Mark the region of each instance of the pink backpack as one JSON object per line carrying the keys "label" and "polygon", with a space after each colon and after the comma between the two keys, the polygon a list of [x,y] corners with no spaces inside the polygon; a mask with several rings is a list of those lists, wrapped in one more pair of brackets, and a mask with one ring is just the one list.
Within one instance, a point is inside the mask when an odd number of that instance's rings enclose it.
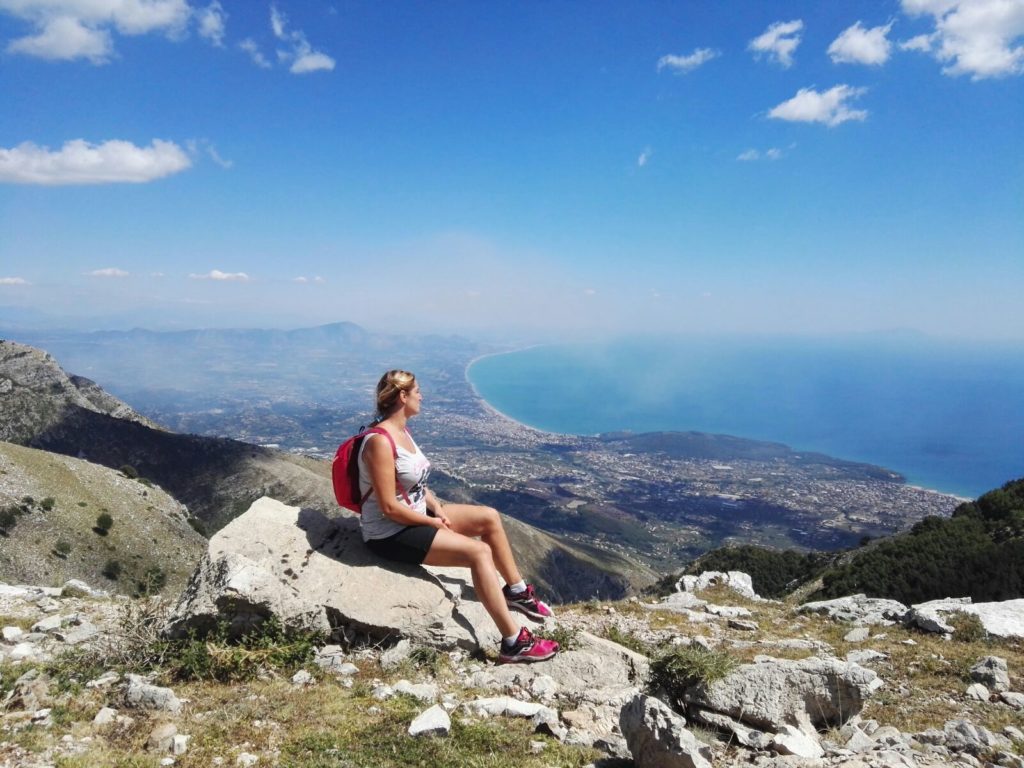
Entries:
{"label": "pink backpack", "polygon": [[[361,507],[373,491],[372,487],[364,494],[360,494],[358,459],[359,451],[364,439],[371,433],[381,434],[386,437],[391,446],[393,457],[397,461],[397,447],[393,438],[385,429],[378,427],[370,427],[349,438],[339,446],[332,463],[332,479],[335,496],[339,505],[357,513],[361,513]],[[396,485],[408,505],[413,506],[397,475],[396,468]]]}

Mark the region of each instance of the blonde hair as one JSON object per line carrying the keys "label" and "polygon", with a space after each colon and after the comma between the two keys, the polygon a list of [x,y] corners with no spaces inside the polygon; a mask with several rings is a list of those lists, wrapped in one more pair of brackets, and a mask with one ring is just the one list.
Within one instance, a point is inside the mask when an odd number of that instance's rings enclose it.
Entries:
{"label": "blonde hair", "polygon": [[410,372],[398,369],[393,369],[385,373],[378,383],[376,390],[376,405],[378,416],[382,418],[387,417],[394,409],[398,401],[401,391],[410,392],[415,385],[415,376]]}

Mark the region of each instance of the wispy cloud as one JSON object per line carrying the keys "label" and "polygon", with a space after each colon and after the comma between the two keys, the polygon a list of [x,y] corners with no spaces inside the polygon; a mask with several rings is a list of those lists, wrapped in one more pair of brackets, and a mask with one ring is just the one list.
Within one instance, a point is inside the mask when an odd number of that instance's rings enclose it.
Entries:
{"label": "wispy cloud", "polygon": [[811,88],[801,88],[795,96],[773,108],[769,113],[769,117],[786,121],[823,123],[832,127],[851,120],[863,121],[868,115],[867,110],[856,110],[849,107],[848,102],[862,95],[868,89],[861,87],[853,87],[845,84],[835,86],[827,91],[819,92]]}
{"label": "wispy cloud", "polygon": [[788,69],[793,63],[793,54],[801,41],[800,33],[803,28],[803,21],[798,19],[786,22],[779,21],[770,25],[764,33],[749,42],[748,49],[754,52],[757,57],[764,55],[770,60]]}
{"label": "wispy cloud", "polygon": [[298,276],[293,278],[293,282],[304,284],[314,283],[315,284],[323,284],[327,282],[322,276],[316,276],[311,278],[304,276]]}
{"label": "wispy cloud", "polygon": [[738,155],[736,160],[743,162],[754,162],[762,159],[774,161],[782,158],[783,154],[782,150],[778,148],[772,147],[762,152],[755,148],[748,149]]}
{"label": "wispy cloud", "polygon": [[721,55],[719,51],[708,48],[699,48],[689,55],[679,55],[669,54],[661,57],[657,63],[657,71],[668,69],[676,74],[686,74]]}
{"label": "wispy cloud", "polygon": [[20,277],[0,277],[0,285],[7,286],[20,286],[31,285],[28,281]]}
{"label": "wispy cloud", "polygon": [[27,142],[10,149],[0,148],[0,183],[47,185],[69,185],[147,182],[183,171],[192,165],[186,152],[174,142],[155,139],[149,147],[139,147],[127,141],[113,140],[97,145],[79,139],[65,143],[61,149],[53,150]]}
{"label": "wispy cloud", "polygon": [[264,56],[256,42],[250,38],[246,38],[239,43],[239,48],[249,54],[253,63],[262,68],[268,69],[272,66],[269,60]]}
{"label": "wispy cloud", "polygon": [[122,278],[130,275],[127,271],[113,267],[98,269],[86,273],[88,276],[106,278]]}
{"label": "wispy cloud", "polygon": [[648,164],[653,154],[653,150],[649,147],[646,147],[640,154],[637,159],[637,166],[642,168]]}
{"label": "wispy cloud", "polygon": [[0,13],[6,13],[27,22],[32,28],[32,33],[12,40],[6,46],[7,52],[54,60],[69,60],[84,59],[96,64],[107,63],[114,55],[114,35],[135,36],[159,32],[171,39],[182,39],[192,19],[196,21],[200,36],[219,46],[223,38],[225,15],[219,3],[215,1],[203,9],[193,8],[187,0],[0,0]]}
{"label": "wispy cloud", "polygon": [[200,36],[208,40],[217,47],[222,47],[224,38],[227,15],[218,0],[214,0],[210,5],[195,12]]}
{"label": "wispy cloud", "polygon": [[252,281],[248,274],[244,272],[228,273],[213,268],[209,273],[201,274],[192,273],[188,275],[190,279],[203,280],[224,281],[247,282]]}
{"label": "wispy cloud", "polygon": [[951,76],[970,75],[973,80],[1024,74],[1024,46],[1020,43],[1024,34],[1024,0],[902,0],[903,11],[912,16],[927,15],[933,17],[935,28],[931,35],[920,35],[900,45],[904,48],[932,53],[938,60],[946,64],[942,71]]}
{"label": "wispy cloud", "polygon": [[289,31],[287,17],[275,6],[271,6],[271,29],[277,39],[288,44],[291,49],[278,51],[278,56],[282,61],[290,63],[289,71],[294,74],[304,74],[320,71],[332,71],[335,67],[335,60],[326,54],[313,49],[303,32],[299,30]]}
{"label": "wispy cloud", "polygon": [[889,59],[891,51],[891,43],[887,36],[892,27],[892,24],[865,29],[859,20],[855,24],[844,30],[829,46],[828,53],[833,63],[846,63],[872,65],[882,65]]}

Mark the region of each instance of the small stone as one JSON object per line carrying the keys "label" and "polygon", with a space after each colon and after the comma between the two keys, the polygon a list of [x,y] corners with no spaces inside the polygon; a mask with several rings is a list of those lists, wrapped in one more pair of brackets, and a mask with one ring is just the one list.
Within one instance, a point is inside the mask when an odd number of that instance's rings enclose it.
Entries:
{"label": "small stone", "polygon": [[244,768],[255,765],[259,762],[259,757],[253,754],[246,752],[241,752],[236,759],[236,765],[242,766]]}
{"label": "small stone", "polygon": [[409,735],[414,736],[428,735],[432,734],[447,735],[451,728],[451,721],[447,712],[440,705],[434,705],[415,718],[411,724],[408,731]]}
{"label": "small stone", "polygon": [[120,680],[120,674],[114,671],[109,671],[97,678],[86,683],[86,688],[96,688],[105,687],[114,683]]}
{"label": "small stone", "polygon": [[173,713],[179,712],[182,707],[182,703],[170,688],[150,685],[137,675],[128,675],[128,685],[125,698],[128,707],[152,710],[161,710]]}
{"label": "small stone", "polygon": [[351,677],[357,675],[359,672],[359,668],[354,664],[350,662],[347,662],[342,664],[333,670],[336,675],[344,677]]}
{"label": "small stone", "polygon": [[160,760],[159,765],[162,766],[171,766],[175,764],[175,761],[173,757],[165,757]]}
{"label": "small stone", "polygon": [[756,631],[760,628],[756,622],[734,618],[728,620],[728,626],[729,628],[741,631]]}
{"label": "small stone", "polygon": [[17,661],[31,659],[39,654],[39,652],[36,646],[30,642],[21,642],[14,646],[9,655],[10,661]]}
{"label": "small stone", "polygon": [[5,642],[11,643],[24,635],[24,631],[19,627],[13,626],[6,626],[2,628],[2,635]]}
{"label": "small stone", "polygon": [[394,694],[404,694],[425,702],[432,702],[436,700],[438,696],[438,689],[437,685],[429,683],[413,684],[408,681],[403,679],[398,681],[393,687]]}
{"label": "small stone", "polygon": [[403,639],[381,654],[380,661],[381,668],[388,671],[398,666],[406,660],[413,650],[411,642],[407,639]]}
{"label": "small stone", "polygon": [[989,691],[982,683],[975,683],[966,688],[966,696],[968,699],[985,702],[989,701],[990,695]]}
{"label": "small stone", "polygon": [[772,747],[781,754],[814,759],[824,757],[824,750],[816,739],[790,725],[782,725],[772,740]]}
{"label": "small stone", "polygon": [[531,693],[534,697],[546,700],[552,698],[558,690],[557,682],[551,677],[547,675],[539,675],[531,681],[529,688]]}
{"label": "small stone", "polygon": [[978,661],[970,670],[971,679],[976,682],[981,683],[994,692],[1001,692],[1010,690],[1010,682],[1007,663],[1004,658],[993,656],[986,656]]}
{"label": "small stone", "polygon": [[863,642],[863,641],[867,640],[870,635],[870,631],[868,627],[856,627],[847,633],[844,637],[844,641],[851,643]]}
{"label": "small stone", "polygon": [[174,723],[164,722],[156,725],[150,733],[147,742],[147,749],[151,751],[160,752],[169,752],[173,748],[174,738],[177,734],[177,728]]}
{"label": "small stone", "polygon": [[535,755],[539,754],[545,750],[547,746],[545,742],[541,741],[537,741],[531,740],[529,743],[530,752]]}
{"label": "small stone", "polygon": [[1024,731],[1017,727],[1012,725],[1008,725],[1003,728],[1003,735],[1012,740],[1017,741],[1024,742]]}
{"label": "small stone", "polygon": [[1006,704],[1017,710],[1024,710],[1024,693],[1004,691],[1000,693],[1000,699]]}
{"label": "small stone", "polygon": [[69,617],[57,615],[55,616],[50,616],[35,623],[32,627],[32,632],[48,633],[60,629],[63,624],[69,621]]}
{"label": "small stone", "polygon": [[179,756],[184,755],[187,751],[188,747],[188,743],[191,737],[188,735],[178,734],[174,736],[172,747],[172,751],[174,755]]}
{"label": "small stone", "polygon": [[107,707],[102,707],[92,721],[93,727],[99,728],[114,723],[117,715],[117,710]]}
{"label": "small stone", "polygon": [[295,673],[291,679],[292,683],[297,686],[305,686],[310,684],[314,681],[312,675],[306,670],[300,670]]}

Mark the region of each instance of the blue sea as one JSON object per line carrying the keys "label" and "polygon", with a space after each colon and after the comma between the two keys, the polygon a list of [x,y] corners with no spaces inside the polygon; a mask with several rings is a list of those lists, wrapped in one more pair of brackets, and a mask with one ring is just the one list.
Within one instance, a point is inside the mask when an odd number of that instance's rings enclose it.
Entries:
{"label": "blue sea", "polygon": [[797,450],[822,452],[835,457],[880,465],[903,474],[910,483],[970,498],[1024,475],[1024,345],[941,342],[910,336],[830,339],[781,338],[673,339],[633,338],[604,343],[548,345],[478,359],[466,373],[478,393],[497,410],[518,421],[546,431],[574,434],[631,431],[695,430],[784,443]]}

